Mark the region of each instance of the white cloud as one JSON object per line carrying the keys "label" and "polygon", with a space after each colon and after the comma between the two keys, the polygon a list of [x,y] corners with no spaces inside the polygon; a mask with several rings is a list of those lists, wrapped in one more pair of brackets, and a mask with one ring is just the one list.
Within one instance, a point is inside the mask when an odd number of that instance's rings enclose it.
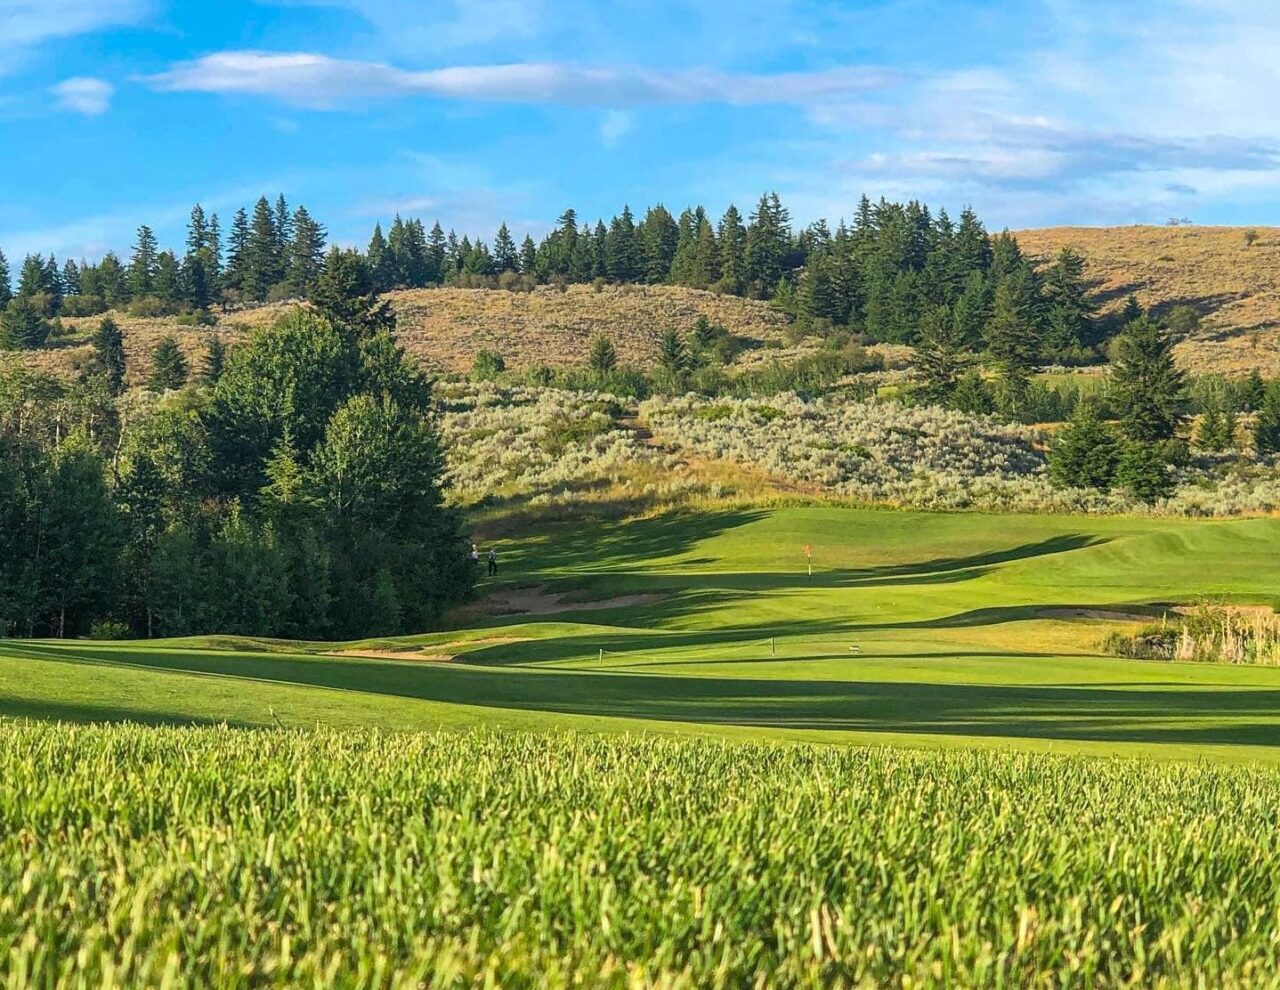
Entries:
{"label": "white cloud", "polygon": [[113,86],[104,80],[88,77],[72,77],[51,88],[51,92],[57,97],[58,105],[64,109],[88,116],[95,116],[105,113],[109,108],[114,91]]}
{"label": "white cloud", "polygon": [[0,0],[0,74],[16,69],[32,49],[49,40],[72,37],[114,26],[136,23],[149,13],[152,0]]}
{"label": "white cloud", "polygon": [[614,148],[634,128],[634,114],[629,111],[611,109],[606,112],[601,122],[600,129],[600,136],[602,144],[607,148]]}
{"label": "white cloud", "polygon": [[659,70],[581,67],[555,63],[460,66],[415,72],[380,63],[338,59],[320,54],[226,51],[178,64],[145,80],[159,90],[241,94],[269,97],[298,105],[329,109],[373,97],[414,95],[466,101],[618,107],[648,104],[801,104],[839,98],[891,86],[899,77],[882,69],[855,67],[768,75],[721,72],[707,69]]}

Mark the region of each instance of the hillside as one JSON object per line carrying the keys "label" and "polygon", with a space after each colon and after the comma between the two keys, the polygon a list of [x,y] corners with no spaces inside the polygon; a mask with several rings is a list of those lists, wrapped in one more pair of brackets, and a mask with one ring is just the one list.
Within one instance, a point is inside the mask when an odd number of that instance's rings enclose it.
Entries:
{"label": "hillside", "polygon": [[[657,337],[669,326],[685,330],[701,315],[755,345],[781,345],[786,318],[767,303],[673,286],[609,286],[573,285],[562,291],[548,285],[528,293],[478,289],[440,288],[397,291],[388,296],[397,311],[399,338],[408,352],[432,371],[468,371],[478,349],[497,351],[512,370],[540,365],[584,364],[594,337],[603,333],[612,339],[622,362],[649,366],[655,357]],[[130,380],[139,383],[147,374],[150,352],[164,335],[173,334],[193,362],[199,362],[211,328],[180,326],[176,317],[143,319],[114,314],[124,333]],[[64,338],[29,356],[32,362],[48,370],[74,370],[90,359],[89,337],[101,317],[64,319]],[[229,344],[252,327],[273,320],[286,306],[274,305],[221,315],[217,327]]]}
{"label": "hillside", "polygon": [[1180,305],[1192,306],[1204,317],[1201,330],[1194,338],[1180,343],[1176,352],[1183,366],[1198,372],[1238,373],[1258,366],[1267,375],[1280,375],[1280,228],[1256,228],[1259,238],[1251,247],[1246,242],[1244,227],[1174,227],[1134,226],[1103,228],[1061,227],[1015,232],[1026,254],[1046,260],[1065,247],[1073,247],[1086,255],[1088,272],[1106,311],[1119,309],[1130,294],[1159,313]]}

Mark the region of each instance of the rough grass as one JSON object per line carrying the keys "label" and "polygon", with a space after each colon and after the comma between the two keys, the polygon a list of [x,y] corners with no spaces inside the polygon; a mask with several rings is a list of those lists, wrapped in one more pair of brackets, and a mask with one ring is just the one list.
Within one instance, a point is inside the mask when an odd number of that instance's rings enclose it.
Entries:
{"label": "rough grass", "polygon": [[1133,226],[1104,228],[1063,227],[1020,231],[1015,234],[1026,253],[1049,261],[1062,247],[1074,247],[1086,256],[1088,276],[1093,280],[1106,312],[1120,309],[1131,293],[1144,305],[1164,313],[1179,305],[1191,306],[1204,316],[1200,334],[1177,345],[1179,362],[1192,371],[1240,374],[1258,366],[1266,375],[1280,375],[1280,228],[1256,228],[1260,238],[1249,247],[1242,227],[1171,227]]}

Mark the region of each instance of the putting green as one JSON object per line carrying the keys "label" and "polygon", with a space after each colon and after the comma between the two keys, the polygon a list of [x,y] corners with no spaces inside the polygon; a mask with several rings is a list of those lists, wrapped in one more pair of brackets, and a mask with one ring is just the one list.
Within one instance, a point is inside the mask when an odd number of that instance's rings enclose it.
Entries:
{"label": "putting green", "polygon": [[[536,585],[597,606],[619,596],[646,595],[642,604],[548,615],[491,617],[466,630],[361,644],[257,644],[211,639],[123,644],[6,641],[0,644],[0,714],[60,719],[354,725],[407,729],[481,726],[670,732],[854,742],[997,746],[1179,758],[1280,760],[1280,669],[1130,662],[1097,655],[1106,632],[1137,625],[1091,613],[1137,614],[1200,598],[1275,605],[1280,579],[1280,519],[1215,521],[916,513],[817,507],[674,514],[622,523],[549,527],[500,546],[501,588]],[[345,648],[381,652],[409,647],[460,655],[455,663],[326,655]],[[807,576],[802,547],[813,549],[814,574]]]}

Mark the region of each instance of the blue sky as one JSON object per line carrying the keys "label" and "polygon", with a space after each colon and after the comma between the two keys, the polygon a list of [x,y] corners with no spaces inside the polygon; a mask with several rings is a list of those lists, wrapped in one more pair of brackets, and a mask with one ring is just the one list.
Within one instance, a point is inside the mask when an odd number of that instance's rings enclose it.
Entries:
{"label": "blue sky", "polygon": [[777,189],[799,222],[850,214],[860,193],[977,208],[991,227],[1156,222],[1185,215],[1201,223],[1280,223],[1280,8],[1255,0],[888,0],[218,0],[0,0],[0,245],[11,257],[35,250],[75,256],[128,249],[137,222],[147,221],[174,245],[195,201],[225,216],[263,192],[306,204],[342,243],[364,242],[374,221],[401,211],[488,238],[500,220],[539,235],[567,205],[590,218],[661,201],[674,211],[699,201],[717,214],[732,200],[747,208],[764,189]]}

